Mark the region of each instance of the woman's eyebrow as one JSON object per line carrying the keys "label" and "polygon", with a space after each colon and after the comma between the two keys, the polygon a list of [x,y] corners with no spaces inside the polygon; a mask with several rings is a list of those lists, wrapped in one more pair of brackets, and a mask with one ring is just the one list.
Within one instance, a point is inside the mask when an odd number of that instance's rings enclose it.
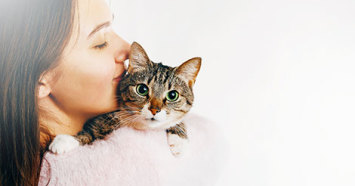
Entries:
{"label": "woman's eyebrow", "polygon": [[[92,29],[94,30],[88,35],[87,39],[88,39],[97,32],[101,29],[106,27],[110,26],[112,21],[108,21],[106,22],[105,22],[101,24],[99,24],[99,25],[94,28],[96,29]],[[114,15],[112,15],[112,20],[114,19]]]}

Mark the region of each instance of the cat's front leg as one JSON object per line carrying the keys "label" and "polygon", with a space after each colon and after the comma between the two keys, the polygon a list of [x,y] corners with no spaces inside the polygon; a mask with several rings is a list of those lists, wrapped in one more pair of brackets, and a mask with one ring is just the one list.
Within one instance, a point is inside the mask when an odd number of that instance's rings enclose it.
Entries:
{"label": "cat's front leg", "polygon": [[57,154],[61,154],[72,150],[81,145],[91,144],[97,139],[103,139],[114,130],[120,127],[120,123],[118,117],[115,117],[117,113],[114,112],[101,115],[86,122],[84,126],[82,131],[80,131],[77,135],[73,136],[64,134],[57,135],[49,146],[49,150]]}
{"label": "cat's front leg", "polygon": [[63,134],[57,135],[51,143],[49,147],[49,150],[54,153],[59,154],[65,153],[70,151],[76,148],[81,145],[90,144],[93,142],[96,136],[91,134],[90,132],[83,130],[84,131],[80,131],[77,135],[73,136],[65,134]]}
{"label": "cat's front leg", "polygon": [[49,146],[49,150],[54,153],[59,154],[60,154],[71,151],[73,149],[74,149],[80,145],[79,141],[73,136],[64,134],[61,134],[56,136]]}
{"label": "cat's front leg", "polygon": [[186,147],[188,142],[185,126],[183,123],[180,123],[168,129],[167,130],[167,138],[171,153],[176,157],[182,156],[185,151],[186,151]]}

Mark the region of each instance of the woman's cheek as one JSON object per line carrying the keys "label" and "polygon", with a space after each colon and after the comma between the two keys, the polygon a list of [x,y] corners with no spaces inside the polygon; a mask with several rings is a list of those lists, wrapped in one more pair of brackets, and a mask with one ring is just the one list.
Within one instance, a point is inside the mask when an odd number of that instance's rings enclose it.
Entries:
{"label": "woman's cheek", "polygon": [[91,100],[94,101],[102,100],[111,99],[112,92],[113,86],[112,81],[114,74],[114,66],[104,66],[100,65],[102,66],[96,66],[98,67],[92,69],[91,72],[86,75],[87,77],[83,79],[83,83],[88,85],[88,91],[90,90],[89,96],[90,95],[91,96]]}

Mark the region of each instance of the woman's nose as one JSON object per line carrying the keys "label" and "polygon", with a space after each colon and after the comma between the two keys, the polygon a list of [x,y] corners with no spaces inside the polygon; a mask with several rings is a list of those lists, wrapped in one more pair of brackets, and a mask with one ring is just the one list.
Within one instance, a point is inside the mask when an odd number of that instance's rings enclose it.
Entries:
{"label": "woman's nose", "polygon": [[130,46],[130,44],[126,41],[125,40],[118,36],[117,36],[118,38],[116,42],[117,42],[117,51],[115,53],[115,62],[118,63],[122,63],[127,59],[129,58]]}

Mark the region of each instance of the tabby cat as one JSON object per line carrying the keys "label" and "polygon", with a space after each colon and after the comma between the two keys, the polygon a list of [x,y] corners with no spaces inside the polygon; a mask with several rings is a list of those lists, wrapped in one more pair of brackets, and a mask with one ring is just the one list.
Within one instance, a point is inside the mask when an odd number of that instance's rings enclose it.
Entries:
{"label": "tabby cat", "polygon": [[197,57],[193,58],[174,68],[159,63],[155,63],[150,60],[142,47],[137,42],[132,42],[127,73],[119,83],[117,92],[118,110],[113,112],[98,116],[86,122],[82,130],[76,136],[64,135],[57,135],[49,147],[50,150],[55,153],[62,153],[70,150],[80,145],[90,144],[97,139],[102,139],[114,130],[123,126],[127,126],[139,129],[148,129],[161,128],[166,129],[168,140],[172,154],[176,156],[181,154],[187,140],[187,136],[185,126],[182,119],[192,106],[194,98],[192,89],[201,64],[201,58]]}

